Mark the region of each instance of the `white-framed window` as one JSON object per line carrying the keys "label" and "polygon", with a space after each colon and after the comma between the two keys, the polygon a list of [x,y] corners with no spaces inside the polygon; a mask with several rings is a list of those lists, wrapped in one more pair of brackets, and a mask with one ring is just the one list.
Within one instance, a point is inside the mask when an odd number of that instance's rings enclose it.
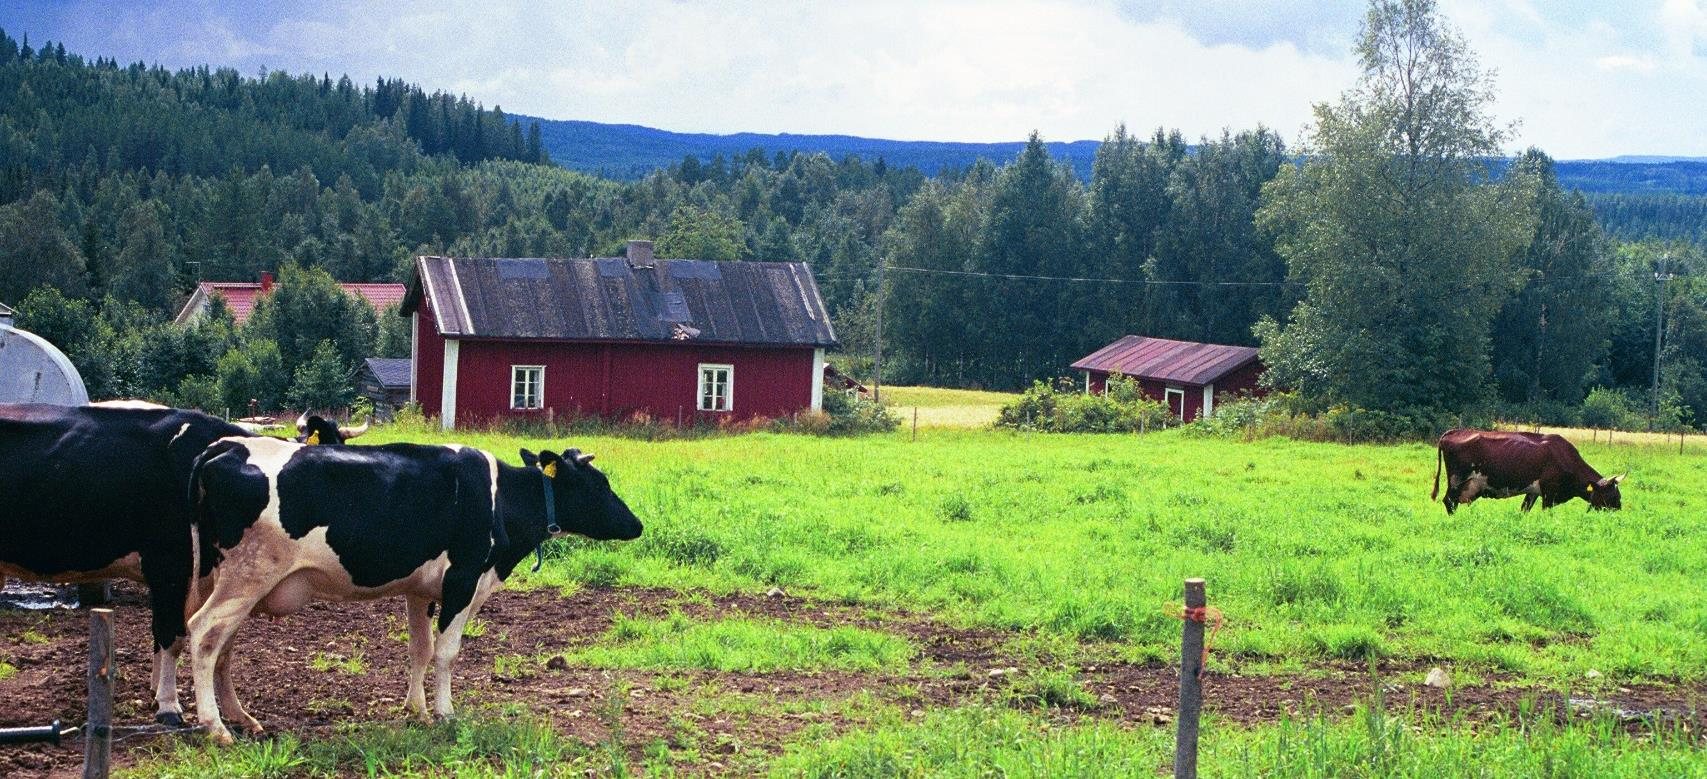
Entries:
{"label": "white-framed window", "polygon": [[543,384],[544,366],[532,365],[511,365],[511,408],[515,410],[529,410],[543,408]]}
{"label": "white-framed window", "polygon": [[699,364],[698,369],[697,394],[699,411],[732,411],[733,383],[733,366],[725,364]]}

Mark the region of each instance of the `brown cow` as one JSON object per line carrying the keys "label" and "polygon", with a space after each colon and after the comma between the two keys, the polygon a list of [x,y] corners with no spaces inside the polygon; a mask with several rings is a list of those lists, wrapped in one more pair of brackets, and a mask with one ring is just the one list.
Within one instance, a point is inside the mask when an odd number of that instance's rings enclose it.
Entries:
{"label": "brown cow", "polygon": [[1442,434],[1438,443],[1437,470],[1432,498],[1440,498],[1440,473],[1443,467],[1449,479],[1443,503],[1451,515],[1459,503],[1470,503],[1480,496],[1502,498],[1524,494],[1523,511],[1529,511],[1538,497],[1546,509],[1581,496],[1592,509],[1616,510],[1622,507],[1618,484],[1625,476],[1603,477],[1586,463],[1572,444],[1559,435],[1455,429]]}

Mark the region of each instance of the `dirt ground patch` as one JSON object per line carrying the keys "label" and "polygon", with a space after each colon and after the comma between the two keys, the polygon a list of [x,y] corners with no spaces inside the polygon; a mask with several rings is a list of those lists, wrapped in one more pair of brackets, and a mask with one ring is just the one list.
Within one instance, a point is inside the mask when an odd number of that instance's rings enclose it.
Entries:
{"label": "dirt ground patch", "polygon": [[[847,714],[866,704],[893,705],[917,715],[936,707],[998,699],[1039,661],[1013,653],[1017,634],[953,627],[922,613],[882,612],[778,594],[695,595],[655,588],[586,589],[566,598],[553,590],[499,591],[479,614],[485,632],[465,640],[452,688],[463,711],[485,704],[518,705],[549,719],[565,734],[592,744],[606,740],[616,722],[633,757],[654,741],[702,755],[695,768],[711,774],[734,769],[777,751],[807,726],[834,733],[859,724]],[[342,722],[402,720],[407,641],[400,600],[347,604],[316,604],[289,619],[251,619],[239,633],[233,672],[246,707],[270,730],[314,738]],[[610,628],[614,615],[662,616],[674,611],[705,619],[744,616],[826,627],[848,625],[905,635],[920,651],[910,672],[892,674],[833,671],[757,673],[621,671],[540,661],[596,641]],[[73,724],[83,721],[87,616],[73,610],[0,610],[0,659],[19,669],[0,683],[0,726],[42,725],[56,717]],[[1521,687],[1507,679],[1445,691],[1399,680],[1416,667],[1392,666],[1376,675],[1393,708],[1423,708],[1476,719],[1514,712],[1528,699],[1571,717],[1594,707],[1633,716],[1651,712],[1691,721],[1692,732],[1701,732],[1707,685],[1617,687],[1594,696]],[[1205,682],[1206,709],[1219,717],[1248,725],[1313,711],[1336,713],[1370,697],[1375,683],[1365,669],[1325,666],[1306,675],[1252,676],[1213,672]],[[1055,719],[1100,718],[1144,727],[1169,724],[1177,695],[1176,670],[1162,664],[1109,663],[1080,668],[1078,684],[1098,702],[1083,709],[1052,710]],[[146,601],[140,586],[115,585],[118,676],[115,703],[119,725],[146,726],[152,717]],[[0,747],[0,777],[72,776],[80,770],[82,742],[63,746]],[[114,745],[117,764],[134,763],[136,749],[162,736],[138,736]],[[190,703],[187,664],[180,672],[181,699]],[[1572,706],[1572,696],[1595,699]]]}

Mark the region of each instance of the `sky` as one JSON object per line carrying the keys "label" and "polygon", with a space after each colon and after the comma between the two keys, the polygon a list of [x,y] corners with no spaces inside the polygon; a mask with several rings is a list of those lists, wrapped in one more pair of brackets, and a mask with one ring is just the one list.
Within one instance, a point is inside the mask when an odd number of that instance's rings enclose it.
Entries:
{"label": "sky", "polygon": [[[465,95],[492,108],[550,118],[638,124],[681,132],[832,133],[907,140],[1018,141],[1035,129],[1051,141],[1103,138],[1122,122],[1142,135],[1161,125],[1194,137],[1266,125],[1295,145],[1303,136],[1313,104],[1333,100],[1357,79],[1352,48],[1366,5],[1342,0],[976,0],[937,2],[926,0],[628,0],[594,3],[497,0],[463,3],[348,0],[281,3],[193,0],[9,0],[0,10],[0,26],[14,37],[59,41],[73,52],[178,68],[211,63],[254,75],[264,69],[348,75],[364,83],[385,75]],[[1443,13],[1497,77],[1495,113],[1501,123],[1518,122],[1512,151],[1534,145],[1563,160],[1628,154],[1707,156],[1707,0],[1438,0]]]}

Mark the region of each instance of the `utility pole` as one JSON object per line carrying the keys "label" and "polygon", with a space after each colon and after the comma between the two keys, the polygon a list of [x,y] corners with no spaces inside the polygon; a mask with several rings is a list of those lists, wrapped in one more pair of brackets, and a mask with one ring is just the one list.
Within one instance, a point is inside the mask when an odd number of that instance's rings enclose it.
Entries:
{"label": "utility pole", "polygon": [[1669,252],[1662,255],[1660,267],[1654,274],[1656,289],[1655,330],[1653,368],[1649,422],[1648,429],[1652,433],[1658,412],[1659,387],[1661,368],[1661,352],[1663,329],[1663,306],[1665,298],[1665,283],[1673,277],[1669,270]]}
{"label": "utility pole", "polygon": [[886,257],[880,257],[877,272],[876,345],[874,363],[874,401],[881,403],[882,369],[883,335],[883,311],[885,307],[886,298],[885,277]]}

